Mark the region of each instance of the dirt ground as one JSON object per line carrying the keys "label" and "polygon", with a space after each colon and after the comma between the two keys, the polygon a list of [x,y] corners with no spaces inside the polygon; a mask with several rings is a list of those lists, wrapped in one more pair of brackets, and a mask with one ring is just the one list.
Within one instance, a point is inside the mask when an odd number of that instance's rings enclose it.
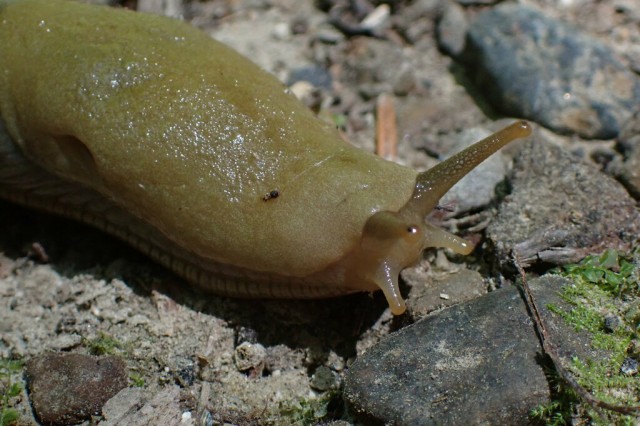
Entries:
{"label": "dirt ground", "polygon": [[[0,203],[0,349],[1,359],[26,359],[48,351],[115,354],[126,358],[132,383],[154,392],[175,384],[181,386],[179,410],[192,413],[191,424],[198,424],[208,412],[216,424],[276,424],[309,423],[317,419],[339,419],[345,414],[339,397],[333,396],[349,363],[383,336],[411,321],[410,317],[393,318],[381,294],[361,294],[320,301],[274,301],[236,300],[203,294],[116,239],[79,223],[22,208],[4,201]],[[270,0],[164,2],[164,10],[172,14],[177,3],[179,15],[241,52],[288,84],[308,79],[318,91],[306,101],[320,109],[321,115],[341,117],[346,138],[364,149],[374,151],[375,101],[381,93],[394,93],[399,133],[398,162],[417,168],[428,168],[462,130],[476,126],[491,127],[492,119],[467,83],[465,72],[437,48],[436,25],[448,0],[393,1],[390,15],[370,34],[347,36],[329,23],[328,1]],[[634,0],[522,0],[550,15],[572,24],[607,43],[617,54],[640,70],[640,5]],[[412,285],[437,285],[439,275],[466,267],[461,257],[450,258],[433,249],[425,254],[425,260],[410,272]],[[587,158],[593,147],[612,151],[613,141],[582,141],[577,137],[557,137],[558,142],[581,150]],[[246,370],[238,365],[240,343],[253,343],[257,360]],[[21,425],[35,422],[24,392],[10,403],[21,413]],[[481,0],[462,7],[469,17],[486,7]],[[476,296],[477,286],[458,296],[448,303]],[[483,276],[483,292],[495,286],[494,276]],[[345,22],[359,22],[363,19],[351,12],[341,15]],[[423,312],[437,308],[445,302],[437,299]],[[471,269],[478,269],[477,256],[468,259]],[[411,300],[412,286],[406,283],[402,290]],[[365,0],[356,3],[366,9],[377,4]],[[324,418],[317,410],[330,412]]]}

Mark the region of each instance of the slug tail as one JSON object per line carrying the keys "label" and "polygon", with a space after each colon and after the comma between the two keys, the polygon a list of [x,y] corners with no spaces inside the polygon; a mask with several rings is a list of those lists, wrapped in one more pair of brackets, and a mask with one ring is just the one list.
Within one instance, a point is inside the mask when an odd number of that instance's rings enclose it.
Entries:
{"label": "slug tail", "polygon": [[425,216],[435,207],[442,196],[454,185],[474,168],[502,147],[516,139],[527,137],[531,134],[531,126],[525,121],[519,121],[508,126],[447,159],[436,166],[418,175],[414,192],[411,201],[404,207],[414,215]]}

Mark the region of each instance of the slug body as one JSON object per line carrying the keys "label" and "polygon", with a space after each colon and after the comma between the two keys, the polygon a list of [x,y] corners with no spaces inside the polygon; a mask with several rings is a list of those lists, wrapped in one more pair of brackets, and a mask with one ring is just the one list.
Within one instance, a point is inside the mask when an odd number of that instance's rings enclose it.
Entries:
{"label": "slug body", "polygon": [[97,226],[124,239],[191,282],[216,293],[241,297],[324,297],[382,288],[394,314],[405,310],[397,285],[399,271],[416,262],[426,247],[448,247],[464,255],[472,250],[468,242],[424,222],[424,217],[452,185],[484,159],[511,140],[530,134],[527,123],[516,123],[422,174],[349,146],[331,126],[318,119],[285,90],[282,84],[239,54],[183,22],[155,16],[58,0],[3,0],[0,9],[0,197],[68,216]]}

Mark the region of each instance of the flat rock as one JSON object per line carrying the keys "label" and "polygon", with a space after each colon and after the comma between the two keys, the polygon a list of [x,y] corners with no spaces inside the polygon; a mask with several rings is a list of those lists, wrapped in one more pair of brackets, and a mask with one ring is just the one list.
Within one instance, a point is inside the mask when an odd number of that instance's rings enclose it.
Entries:
{"label": "flat rock", "polygon": [[195,424],[182,421],[183,411],[180,407],[181,398],[179,386],[170,385],[153,394],[145,390],[130,388],[124,389],[108,401],[102,409],[105,421],[99,424],[105,426],[135,426],[156,425],[173,426]]}
{"label": "flat rock", "polygon": [[511,180],[512,192],[501,203],[498,214],[487,228],[487,239],[493,247],[497,261],[503,267],[510,266],[514,251],[525,265],[540,261],[553,264],[561,264],[579,261],[588,254],[601,251],[606,247],[626,249],[640,230],[640,218],[634,201],[621,184],[590,165],[582,162],[561,148],[545,141],[541,136],[526,143],[515,158]]}
{"label": "flat rock", "polygon": [[480,14],[470,25],[463,60],[472,71],[477,85],[497,110],[511,116],[518,116],[536,121],[559,133],[575,133],[587,138],[607,139],[616,137],[623,126],[640,104],[640,79],[621,63],[609,47],[592,37],[566,24],[546,16],[535,9],[512,3],[504,3]]}
{"label": "flat rock", "polygon": [[401,273],[404,280],[412,285],[411,297],[407,299],[407,306],[413,318],[422,318],[433,311],[471,300],[485,294],[487,290],[487,285],[484,281],[482,275],[476,271],[465,269],[461,269],[457,271],[423,274],[415,268],[408,268]]}
{"label": "flat rock", "polygon": [[92,415],[99,415],[104,403],[126,386],[128,381],[126,366],[122,359],[110,356],[102,358],[83,354],[67,354],[49,353],[33,358],[27,363],[26,370],[30,399],[34,410],[41,423],[49,425],[71,425],[90,419]]}
{"label": "flat rock", "polygon": [[[531,409],[549,399],[549,386],[543,368],[539,365],[541,348],[525,306],[516,288],[511,287],[495,291],[472,301],[443,310],[388,336],[357,359],[349,369],[345,378],[345,400],[365,424],[379,423],[401,425],[470,424],[526,424]],[[559,350],[561,359],[570,359],[574,356],[593,357],[587,337],[576,332],[545,308],[551,303],[563,310],[565,303],[558,295],[558,290],[571,281],[557,276],[546,276],[531,281],[530,286],[535,295],[547,328]]]}

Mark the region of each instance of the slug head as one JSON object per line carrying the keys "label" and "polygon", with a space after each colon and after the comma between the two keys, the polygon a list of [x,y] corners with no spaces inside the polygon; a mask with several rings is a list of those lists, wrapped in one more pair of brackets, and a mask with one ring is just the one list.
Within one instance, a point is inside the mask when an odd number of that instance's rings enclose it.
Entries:
{"label": "slug head", "polygon": [[354,262],[349,279],[367,289],[378,288],[383,291],[393,314],[400,315],[407,309],[399,291],[398,280],[399,273],[405,268],[418,262],[424,249],[430,247],[442,247],[451,249],[456,253],[467,255],[473,250],[473,246],[463,239],[425,222],[424,218],[437,204],[442,196],[458,181],[493,153],[513,140],[531,135],[531,128],[527,122],[519,121],[501,130],[478,142],[429,170],[418,175],[412,197],[398,212],[380,211],[369,218],[363,230],[360,246],[355,255]]}

